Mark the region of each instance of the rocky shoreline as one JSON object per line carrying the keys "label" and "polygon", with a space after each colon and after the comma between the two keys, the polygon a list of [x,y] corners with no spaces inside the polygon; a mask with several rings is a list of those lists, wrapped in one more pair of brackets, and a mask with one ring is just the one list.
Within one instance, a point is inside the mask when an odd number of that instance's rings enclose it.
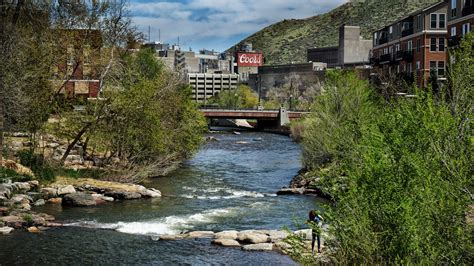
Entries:
{"label": "rocky shoreline", "polygon": [[[225,247],[236,248],[240,248],[245,251],[276,251],[288,255],[291,249],[293,248],[288,240],[291,237],[296,237],[302,240],[305,248],[307,252],[311,253],[311,244],[312,236],[311,229],[305,229],[294,231],[270,230],[247,230],[241,231],[231,230],[218,232],[208,231],[195,231],[174,235],[163,235],[156,238],[154,240],[163,241],[174,241],[188,239],[209,239],[211,244]],[[322,247],[323,253],[319,254],[320,257],[325,252],[324,243],[323,242]]]}
{"label": "rocky shoreline", "polygon": [[64,206],[81,207],[87,207],[96,206],[108,202],[146,198],[156,198],[161,197],[161,192],[152,188],[149,189],[139,185],[100,181],[89,179],[79,179],[71,181],[75,185],[54,183],[46,187],[41,186],[39,182],[35,180],[26,182],[6,182],[0,184],[0,234],[10,234],[16,229],[25,229],[32,233],[38,233],[52,227],[59,227],[63,224],[55,222],[55,218],[50,215],[33,211],[32,208],[48,204],[60,204]]}
{"label": "rocky shoreline", "polygon": [[315,185],[315,181],[313,177],[311,177],[306,169],[301,169],[296,176],[294,176],[290,182],[289,187],[284,187],[280,189],[277,193],[277,195],[311,195],[315,196],[332,201],[333,199],[332,195],[325,192],[322,186]]}

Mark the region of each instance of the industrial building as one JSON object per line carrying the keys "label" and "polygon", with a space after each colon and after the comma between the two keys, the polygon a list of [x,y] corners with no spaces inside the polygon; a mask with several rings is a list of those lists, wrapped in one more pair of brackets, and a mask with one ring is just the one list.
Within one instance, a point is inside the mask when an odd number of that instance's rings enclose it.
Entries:
{"label": "industrial building", "polygon": [[372,40],[365,40],[360,36],[361,30],[359,26],[350,26],[344,25],[339,28],[339,45],[334,47],[311,48],[307,50],[307,62],[319,62],[326,63],[328,67],[332,68],[337,67],[349,67],[367,65],[369,64],[369,57],[370,51],[373,47]]}
{"label": "industrial building", "polygon": [[327,63],[303,63],[301,64],[275,65],[273,66],[262,66],[258,68],[258,74],[251,74],[248,83],[251,88],[259,94],[259,98],[266,99],[269,91],[276,88],[281,88],[284,86],[293,86],[297,90],[304,90],[309,87],[318,85],[324,79],[325,71],[327,67]]}

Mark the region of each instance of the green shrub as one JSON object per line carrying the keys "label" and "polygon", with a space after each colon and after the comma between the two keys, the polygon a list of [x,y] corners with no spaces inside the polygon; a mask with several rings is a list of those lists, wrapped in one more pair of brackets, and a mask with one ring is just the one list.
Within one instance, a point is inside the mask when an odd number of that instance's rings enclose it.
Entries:
{"label": "green shrub", "polygon": [[334,208],[326,208],[326,215],[334,240],[327,242],[335,256],[335,262],[342,264],[471,264],[474,259],[474,234],[473,225],[467,223],[466,212],[474,203],[472,195],[474,187],[473,172],[472,113],[474,58],[469,39],[469,45],[463,45],[455,54],[456,64],[450,67],[448,86],[441,87],[434,93],[429,90],[414,89],[415,98],[390,99],[385,103],[370,95],[371,88],[347,73],[336,73],[336,80],[332,77],[323,95],[316,100],[314,111],[303,137],[304,161],[313,173],[321,175],[328,186],[339,182],[346,187],[334,191],[337,202]]}
{"label": "green shrub", "polygon": [[0,168],[0,183],[7,181],[5,180],[10,180],[13,182],[24,182],[32,180],[32,177],[28,175],[21,175],[19,174],[15,171],[14,170],[1,167]]}

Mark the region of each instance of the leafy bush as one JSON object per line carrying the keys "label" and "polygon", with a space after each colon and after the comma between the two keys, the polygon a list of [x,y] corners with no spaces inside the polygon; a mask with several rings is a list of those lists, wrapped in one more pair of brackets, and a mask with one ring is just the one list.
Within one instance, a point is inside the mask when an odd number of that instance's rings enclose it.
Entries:
{"label": "leafy bush", "polygon": [[251,90],[251,88],[245,85],[239,85],[236,90],[226,90],[221,92],[214,97],[210,99],[210,104],[214,104],[220,107],[225,108],[256,108],[258,104],[258,97],[256,93]]}
{"label": "leafy bush", "polygon": [[471,48],[472,42],[469,38],[454,55],[456,64],[450,67],[450,82],[434,94],[429,90],[414,89],[415,98],[396,98],[383,102],[371,95],[372,89],[366,83],[359,81],[350,73],[335,73],[325,91],[315,104],[315,112],[309,120],[303,139],[305,164],[330,184],[341,180],[346,189],[334,190],[337,203],[334,208],[326,208],[326,217],[335,240],[328,242],[334,253],[336,262],[343,264],[382,264],[389,263],[412,264],[471,264],[474,259],[474,232],[472,224],[468,224],[465,212],[474,204],[473,193],[474,186],[472,160],[473,151],[472,130],[474,54]]}

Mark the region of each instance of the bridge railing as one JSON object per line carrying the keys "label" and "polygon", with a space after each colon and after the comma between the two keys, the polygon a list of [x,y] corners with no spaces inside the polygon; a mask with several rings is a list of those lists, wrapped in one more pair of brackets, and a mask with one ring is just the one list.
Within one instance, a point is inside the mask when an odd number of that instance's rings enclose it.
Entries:
{"label": "bridge railing", "polygon": [[[252,112],[278,112],[281,110],[279,109],[267,109],[247,108],[225,108],[213,106],[201,106],[200,108],[199,106],[199,110],[204,111],[233,111]],[[302,110],[287,110],[287,112],[307,113],[311,113],[310,112]]]}

